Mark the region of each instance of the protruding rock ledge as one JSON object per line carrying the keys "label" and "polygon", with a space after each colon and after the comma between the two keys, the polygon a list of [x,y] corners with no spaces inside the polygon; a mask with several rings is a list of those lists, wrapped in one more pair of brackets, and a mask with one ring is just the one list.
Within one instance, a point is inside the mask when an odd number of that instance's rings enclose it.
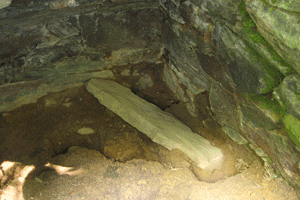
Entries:
{"label": "protruding rock ledge", "polygon": [[223,155],[220,149],[212,146],[209,141],[195,133],[188,127],[168,112],[163,111],[157,107],[132,93],[131,90],[115,82],[106,80],[96,79],[91,79],[87,85],[87,90],[98,99],[99,102],[118,115],[134,127],[148,136],[155,142],[164,146],[170,150],[177,148],[184,152],[188,156],[197,163],[198,167],[206,170],[221,169],[223,162]]}

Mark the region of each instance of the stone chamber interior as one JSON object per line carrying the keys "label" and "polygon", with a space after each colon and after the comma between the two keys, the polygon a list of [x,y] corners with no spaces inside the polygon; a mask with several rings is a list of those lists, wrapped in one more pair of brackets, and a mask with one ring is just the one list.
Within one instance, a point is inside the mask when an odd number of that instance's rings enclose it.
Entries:
{"label": "stone chamber interior", "polygon": [[[211,18],[204,19],[201,9],[212,9],[213,15],[217,12],[208,1],[173,1],[58,1],[12,1],[10,5],[0,10],[2,33],[0,59],[0,200],[39,199],[115,199],[128,200],[151,199],[232,200],[245,199],[274,200],[299,199],[299,176],[295,175],[300,171],[299,150],[295,141],[287,132],[287,116],[257,108],[265,100],[257,103],[257,99],[269,99],[267,105],[273,105],[276,94],[280,96],[280,85],[288,77],[295,75],[297,70],[292,70],[288,73],[280,73],[280,81],[274,79],[270,90],[264,87],[264,83],[258,84],[265,71],[252,68],[239,57],[229,57],[220,53],[229,40],[217,45],[216,34],[223,39],[232,35],[225,35],[224,27],[232,27],[217,21],[233,22],[227,12],[221,13],[225,18],[215,21]],[[184,152],[186,146],[198,145],[184,140],[177,141],[180,147],[172,149],[157,142],[141,130],[162,130],[160,118],[143,119],[143,114],[117,113],[108,108],[96,95],[89,91],[88,85],[92,79],[110,80],[128,88],[136,98],[146,100],[165,113],[169,113],[186,126],[196,135],[208,141],[212,148],[220,149],[224,157],[221,168],[209,170],[201,168],[195,160]],[[245,4],[251,14],[251,2],[237,0],[236,13],[239,8],[239,24],[248,19],[242,19]],[[109,101],[119,111],[126,97]],[[134,119],[142,119],[142,129],[127,121],[128,116]],[[197,23],[195,15],[206,23],[204,31]],[[232,0],[218,6],[234,8]],[[141,109],[145,116],[151,115],[153,111]],[[141,105],[134,101],[132,107],[139,110]],[[212,32],[217,28],[224,30],[217,33]],[[210,153],[202,150],[204,157]],[[270,73],[277,76],[278,71]],[[8,21],[14,22],[7,26]]]}

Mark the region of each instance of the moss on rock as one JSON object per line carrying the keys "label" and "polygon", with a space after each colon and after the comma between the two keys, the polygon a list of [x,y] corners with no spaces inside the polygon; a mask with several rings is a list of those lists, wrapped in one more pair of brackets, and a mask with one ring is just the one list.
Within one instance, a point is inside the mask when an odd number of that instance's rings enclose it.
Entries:
{"label": "moss on rock", "polygon": [[287,132],[292,140],[293,140],[298,147],[300,147],[300,120],[298,119],[294,116],[290,114],[286,114],[283,118],[283,122],[286,128]]}

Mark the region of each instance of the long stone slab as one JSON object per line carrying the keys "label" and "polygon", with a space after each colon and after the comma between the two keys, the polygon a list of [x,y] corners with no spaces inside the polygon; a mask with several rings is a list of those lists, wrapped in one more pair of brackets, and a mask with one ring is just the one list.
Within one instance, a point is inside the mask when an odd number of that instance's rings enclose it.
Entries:
{"label": "long stone slab", "polygon": [[97,98],[100,103],[118,115],[124,120],[140,131],[145,134],[155,142],[162,145],[170,150],[177,148],[183,152],[191,159],[196,162],[198,167],[207,170],[220,169],[222,166],[224,157],[222,151],[218,148],[212,146],[210,142],[197,134],[171,114],[162,110],[154,105],[148,102],[131,92],[131,90],[115,82],[107,80],[97,79],[91,79],[86,86],[87,91]]}

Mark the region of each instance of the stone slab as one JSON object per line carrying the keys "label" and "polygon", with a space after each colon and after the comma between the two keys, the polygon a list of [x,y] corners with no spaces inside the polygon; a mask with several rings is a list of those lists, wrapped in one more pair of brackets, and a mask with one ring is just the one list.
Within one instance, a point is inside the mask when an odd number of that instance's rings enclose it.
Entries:
{"label": "stone slab", "polygon": [[187,155],[191,159],[196,162],[198,167],[207,170],[220,169],[222,166],[224,157],[222,151],[218,148],[212,146],[210,142],[197,134],[191,131],[191,129],[168,112],[163,111],[159,108],[134,94],[131,90],[113,81],[97,79],[92,79],[87,83],[86,90],[96,97],[100,103],[118,115],[124,120],[140,131],[145,134],[155,142],[162,145],[170,150],[178,148]]}

